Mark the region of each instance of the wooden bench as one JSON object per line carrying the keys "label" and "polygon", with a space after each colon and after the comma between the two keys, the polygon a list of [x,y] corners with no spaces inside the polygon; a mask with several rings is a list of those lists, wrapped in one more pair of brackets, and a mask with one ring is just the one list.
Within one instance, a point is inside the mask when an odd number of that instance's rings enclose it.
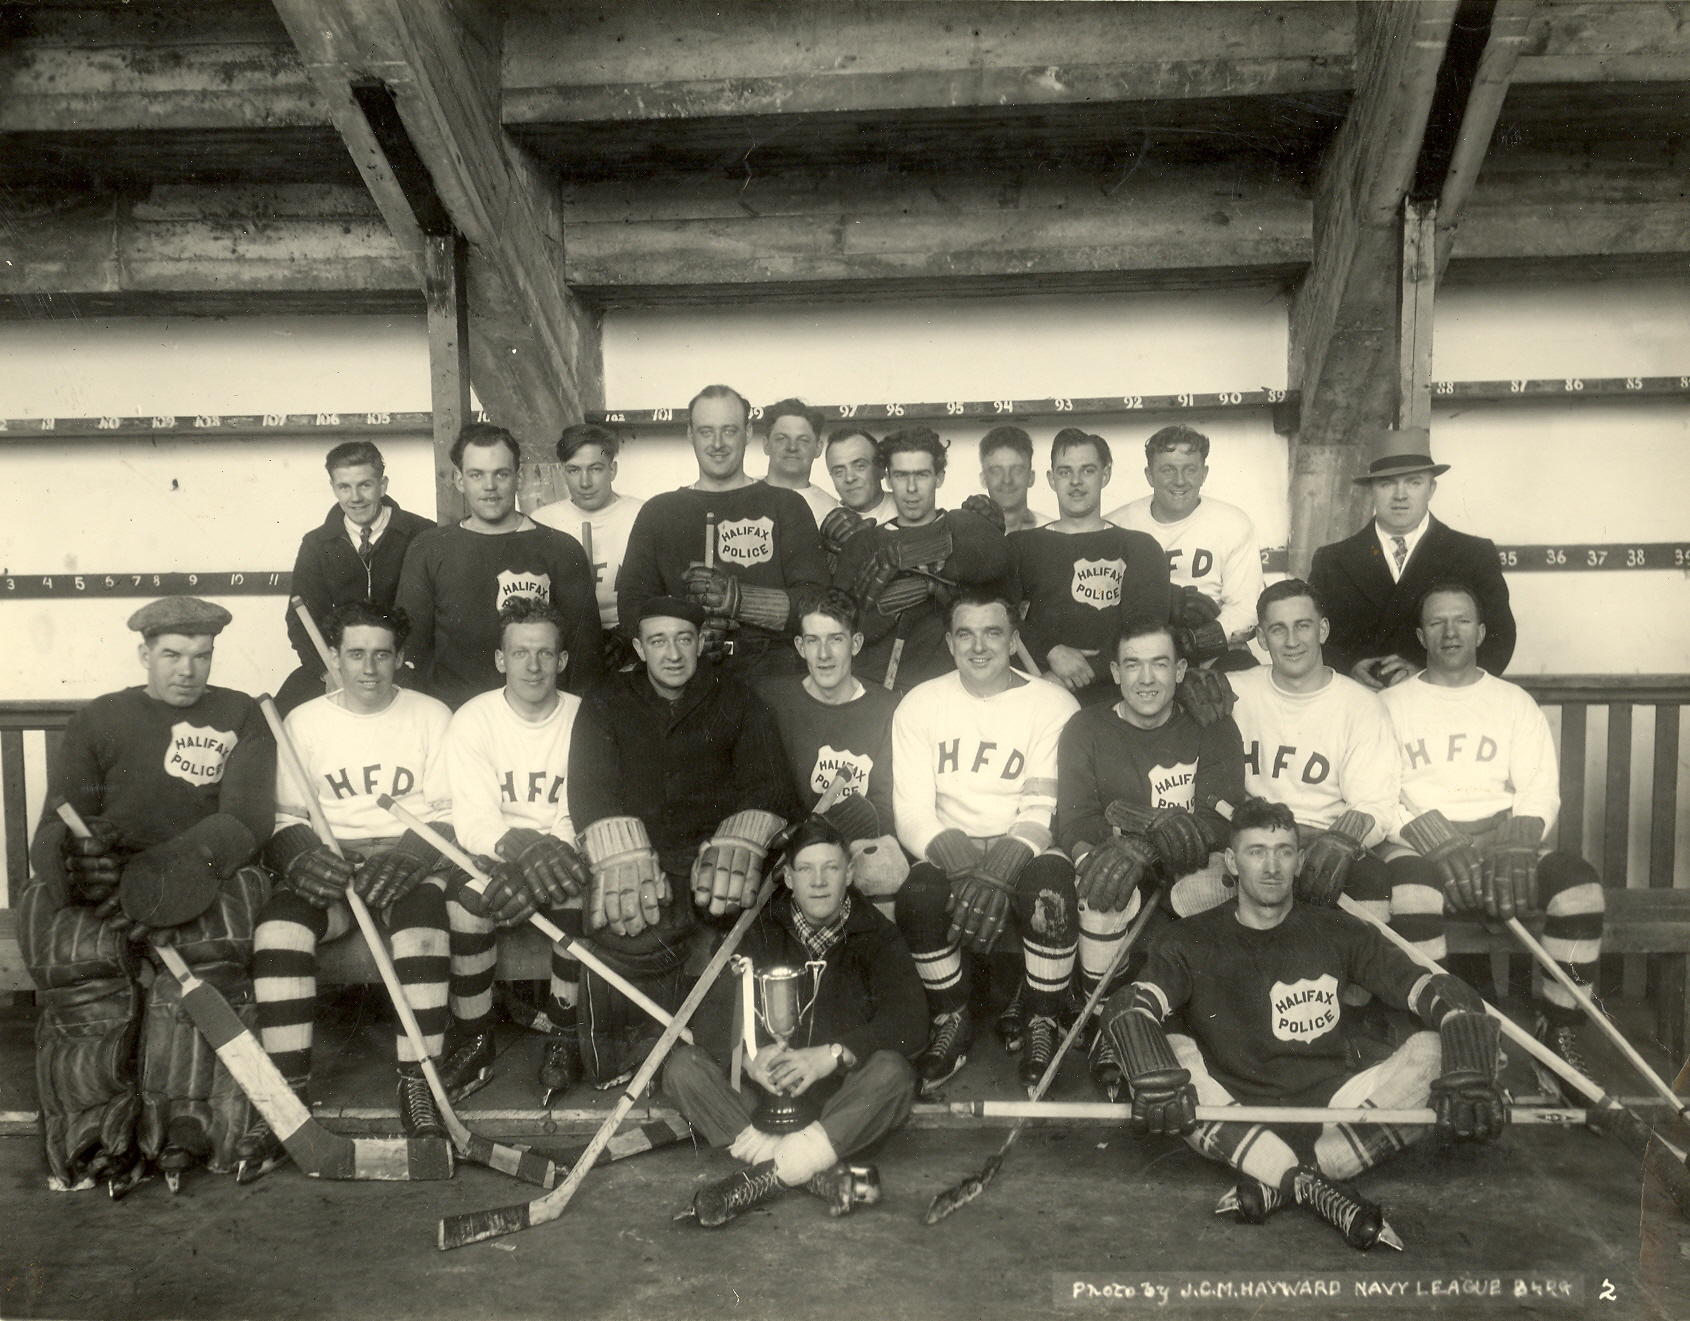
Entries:
{"label": "wooden bench", "polygon": [[[1690,887],[1675,887],[1675,864],[1683,817],[1677,808],[1680,710],[1690,698],[1690,676],[1556,676],[1517,679],[1544,707],[1559,710],[1562,810],[1555,837],[1556,847],[1597,860],[1608,894],[1603,989],[1654,1003],[1657,1035],[1676,1061],[1684,1058],[1690,999]],[[6,833],[6,895],[17,894],[27,873],[28,805],[40,795],[40,785],[26,782],[25,735],[33,730],[44,736],[46,772],[50,778],[61,730],[80,703],[0,702],[0,793]],[[543,979],[549,975],[548,945],[537,931],[529,928],[500,935],[499,979]],[[319,974],[325,983],[374,982],[377,974],[362,941],[350,936],[323,948]],[[1491,933],[1475,922],[1451,922],[1448,947],[1457,953],[1517,954],[1506,933]],[[0,902],[0,990],[29,990],[15,940],[15,915],[6,909]],[[1654,707],[1654,751],[1645,783],[1633,785],[1632,765],[1633,711],[1639,707]],[[1606,709],[1607,729],[1597,777],[1587,767],[1592,708]],[[1586,803],[1593,803],[1594,780],[1602,786],[1597,829],[1586,834]],[[1647,866],[1632,868],[1631,841],[1634,833],[1647,840]]]}

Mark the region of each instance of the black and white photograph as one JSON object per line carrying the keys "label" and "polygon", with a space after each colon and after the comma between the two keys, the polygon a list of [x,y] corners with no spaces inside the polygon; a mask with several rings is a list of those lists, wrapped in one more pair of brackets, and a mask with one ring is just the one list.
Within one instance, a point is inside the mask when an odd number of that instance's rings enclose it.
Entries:
{"label": "black and white photograph", "polygon": [[1690,1],[1655,0],[0,0],[0,1289],[0,1317],[50,1321],[833,1321],[1684,1320],[1690,1317],[1690,331]]}

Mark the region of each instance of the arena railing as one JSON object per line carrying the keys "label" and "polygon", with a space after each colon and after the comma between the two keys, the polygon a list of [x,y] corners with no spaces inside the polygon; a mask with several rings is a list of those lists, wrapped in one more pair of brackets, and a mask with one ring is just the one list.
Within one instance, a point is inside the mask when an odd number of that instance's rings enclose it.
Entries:
{"label": "arena railing", "polygon": [[[1690,856],[1680,863],[1680,843],[1690,822],[1690,795],[1680,794],[1682,708],[1690,701],[1690,675],[1513,676],[1550,714],[1560,744],[1562,809],[1554,842],[1558,848],[1584,855],[1597,867],[1609,892],[1604,982],[1630,998],[1647,997],[1655,1006],[1657,1038],[1676,1061],[1684,1059],[1690,997]],[[5,889],[0,894],[0,990],[28,990],[30,984],[17,951],[12,903],[28,873],[28,839],[39,816],[65,725],[81,702],[0,701],[0,802],[3,806]],[[500,939],[500,979],[542,979],[549,975],[548,952],[539,933],[525,927]],[[1449,947],[1457,952],[1490,952],[1500,977],[1513,950],[1510,936],[1470,921],[1450,924]],[[375,969],[357,942],[338,942],[325,949],[321,973],[325,981],[374,981]],[[1639,738],[1638,708],[1653,709],[1652,732]],[[1636,746],[1653,744],[1647,760],[1634,755]]]}

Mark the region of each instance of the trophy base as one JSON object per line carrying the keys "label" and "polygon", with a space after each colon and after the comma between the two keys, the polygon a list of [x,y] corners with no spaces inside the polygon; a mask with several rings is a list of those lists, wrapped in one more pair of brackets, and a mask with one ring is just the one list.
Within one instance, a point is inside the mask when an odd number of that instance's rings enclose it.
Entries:
{"label": "trophy base", "polygon": [[760,1131],[774,1135],[784,1135],[804,1129],[819,1118],[820,1107],[812,1103],[808,1097],[798,1097],[766,1095],[753,1116],[752,1123]]}

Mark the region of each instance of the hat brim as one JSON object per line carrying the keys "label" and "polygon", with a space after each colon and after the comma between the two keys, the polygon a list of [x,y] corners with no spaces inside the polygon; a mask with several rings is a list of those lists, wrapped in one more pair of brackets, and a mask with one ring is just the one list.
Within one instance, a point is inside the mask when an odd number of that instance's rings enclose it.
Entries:
{"label": "hat brim", "polygon": [[1372,472],[1352,479],[1354,485],[1370,485],[1376,480],[1424,472],[1436,477],[1450,470],[1451,464],[1437,464],[1428,461],[1391,467]]}

